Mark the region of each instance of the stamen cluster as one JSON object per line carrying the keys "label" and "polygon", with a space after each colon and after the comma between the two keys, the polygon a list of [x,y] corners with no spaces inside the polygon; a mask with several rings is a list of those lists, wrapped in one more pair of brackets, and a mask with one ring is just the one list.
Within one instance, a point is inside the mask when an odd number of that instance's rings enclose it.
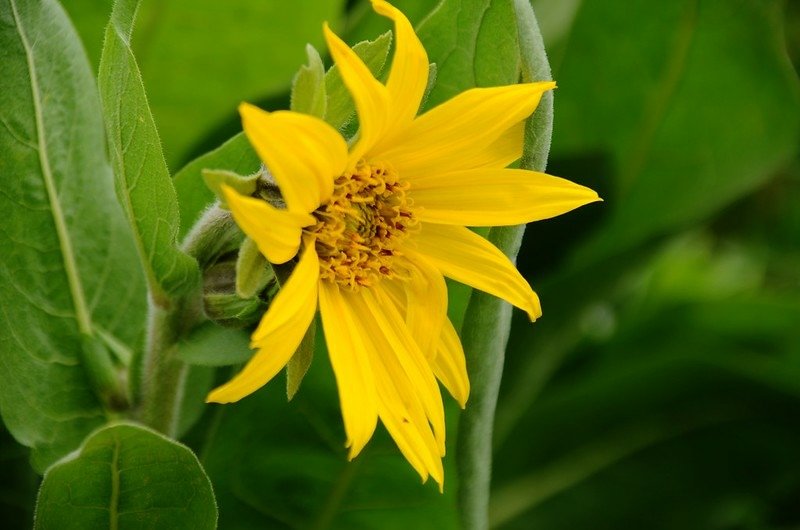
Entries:
{"label": "stamen cluster", "polygon": [[319,207],[313,214],[319,222],[305,230],[315,236],[316,251],[320,260],[320,275],[322,279],[333,281],[350,290],[356,290],[363,286],[374,285],[383,278],[403,278],[403,271],[396,259],[400,252],[400,244],[419,223],[412,213],[410,201],[406,194],[408,183],[401,180],[390,165],[360,161],[353,172],[344,174],[335,180],[333,196],[328,203]]}

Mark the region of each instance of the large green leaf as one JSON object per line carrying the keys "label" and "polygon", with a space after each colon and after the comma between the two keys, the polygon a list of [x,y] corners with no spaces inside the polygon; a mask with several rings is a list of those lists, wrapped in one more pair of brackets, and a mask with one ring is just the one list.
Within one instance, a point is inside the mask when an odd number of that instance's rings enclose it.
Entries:
{"label": "large green leaf", "polygon": [[428,98],[427,105],[433,106],[469,88],[477,86],[495,86],[513,83],[519,79],[520,69],[520,59],[514,11],[511,0],[494,1],[490,0],[469,1],[459,0],[444,0],[420,24],[417,31],[431,62],[437,64],[437,81]]}
{"label": "large green leaf", "polygon": [[151,294],[158,303],[167,304],[170,296],[182,294],[196,285],[199,280],[199,273],[196,262],[177,247],[179,213],[176,194],[162,154],[158,132],[149,109],[137,64],[130,47],[130,39],[139,0],[118,0],[115,4],[106,33],[104,48],[100,63],[99,83],[118,193],[136,237],[137,247],[147,275]]}
{"label": "large green leaf", "polygon": [[0,235],[0,315],[0,411],[9,430],[20,443],[32,448],[33,465],[40,471],[78,445],[85,435],[105,421],[105,413],[81,365],[81,336],[104,337],[133,348],[139,344],[145,303],[144,285],[130,231],[114,195],[112,175],[106,157],[98,95],[84,51],[65,14],[55,1],[4,0],[0,14],[0,47],[3,51],[3,74],[0,78],[0,153],[0,176],[3,190],[0,201],[5,217]]}
{"label": "large green leaf", "polygon": [[186,447],[144,427],[131,424],[119,424],[105,427],[92,434],[78,451],[48,469],[39,491],[34,528],[38,530],[60,530],[102,528],[137,530],[144,528],[170,530],[212,530],[216,528],[217,510],[211,484],[194,454]]}

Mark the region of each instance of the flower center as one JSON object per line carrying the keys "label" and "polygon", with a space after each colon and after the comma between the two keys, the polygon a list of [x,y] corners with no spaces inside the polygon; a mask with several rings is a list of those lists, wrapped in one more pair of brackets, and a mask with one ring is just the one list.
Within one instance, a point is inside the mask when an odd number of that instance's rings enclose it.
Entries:
{"label": "flower center", "polygon": [[305,230],[316,237],[316,250],[320,260],[320,277],[352,290],[373,285],[385,277],[392,278],[403,277],[395,258],[400,255],[399,246],[418,222],[412,214],[410,201],[406,195],[408,183],[401,180],[390,165],[360,161],[354,171],[342,175],[335,180],[333,196],[329,202],[319,207],[313,214],[318,222]]}

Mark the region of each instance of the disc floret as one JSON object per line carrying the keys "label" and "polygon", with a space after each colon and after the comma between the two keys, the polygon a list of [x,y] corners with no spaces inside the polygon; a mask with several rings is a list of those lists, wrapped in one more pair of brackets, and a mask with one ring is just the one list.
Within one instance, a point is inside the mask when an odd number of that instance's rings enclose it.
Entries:
{"label": "disc floret", "polygon": [[409,186],[388,163],[368,162],[361,160],[353,171],[344,174],[335,179],[332,199],[312,213],[318,222],[305,230],[315,238],[315,246],[320,262],[320,278],[351,290],[373,285],[385,278],[402,278],[405,274],[397,258],[402,255],[401,244],[418,225],[407,192]]}

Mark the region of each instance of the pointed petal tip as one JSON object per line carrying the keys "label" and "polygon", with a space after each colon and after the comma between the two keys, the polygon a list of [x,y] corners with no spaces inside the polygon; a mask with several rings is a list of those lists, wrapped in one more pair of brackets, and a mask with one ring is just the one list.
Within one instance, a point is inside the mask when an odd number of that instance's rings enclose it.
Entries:
{"label": "pointed petal tip", "polygon": [[230,391],[225,387],[228,385],[223,385],[211,391],[207,396],[205,400],[206,403],[226,404],[238,401],[240,397],[236,398],[230,396]]}
{"label": "pointed petal tip", "polygon": [[257,113],[264,113],[268,112],[252,104],[247,102],[242,102],[238,105],[237,109],[240,115],[243,119],[248,116],[252,116]]}

